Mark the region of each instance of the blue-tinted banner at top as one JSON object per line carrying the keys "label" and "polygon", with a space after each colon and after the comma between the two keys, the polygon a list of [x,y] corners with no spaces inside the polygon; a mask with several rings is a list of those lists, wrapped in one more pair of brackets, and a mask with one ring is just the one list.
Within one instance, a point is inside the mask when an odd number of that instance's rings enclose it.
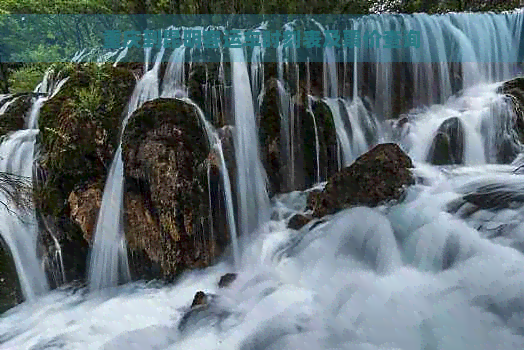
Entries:
{"label": "blue-tinted banner at top", "polygon": [[[0,15],[1,42],[0,47],[0,60],[8,62],[143,62],[145,55],[165,61],[174,60],[172,52],[184,50],[184,55],[178,55],[180,60],[203,62],[226,62],[232,59],[257,60],[268,62],[324,62],[328,60],[335,62],[461,62],[508,63],[521,61],[523,57],[523,46],[520,40],[522,13],[507,14],[454,14],[431,16],[423,14],[407,15],[375,15],[361,16],[339,15],[140,15]],[[244,55],[229,55],[231,49],[243,49]],[[499,50],[508,44],[513,54],[507,55],[508,50]]]}

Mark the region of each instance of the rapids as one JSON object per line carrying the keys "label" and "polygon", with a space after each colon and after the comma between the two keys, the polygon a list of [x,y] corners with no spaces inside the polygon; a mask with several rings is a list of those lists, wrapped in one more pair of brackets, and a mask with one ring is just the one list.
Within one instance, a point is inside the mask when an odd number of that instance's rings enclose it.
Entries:
{"label": "rapids", "polygon": [[[426,103],[409,112],[401,129],[384,120],[390,109],[391,65],[378,65],[375,80],[380,99],[372,112],[356,93],[364,73],[353,69],[352,97],[339,94],[337,72],[331,52],[325,52],[325,95],[315,97],[324,101],[333,114],[340,154],[340,167],[347,164],[378,142],[391,141],[399,143],[415,161],[416,184],[408,188],[406,200],[398,204],[373,208],[355,207],[312,222],[297,231],[286,228],[291,215],[305,212],[308,189],[268,197],[265,172],[260,163],[255,116],[263,89],[262,51],[254,51],[251,68],[241,49],[228,52],[233,57],[232,84],[236,132],[235,140],[239,201],[239,238],[234,233],[234,260],[227,256],[215,266],[185,273],[173,284],[130,282],[116,287],[119,279],[128,280],[121,220],[122,196],[122,158],[117,151],[105,190],[91,257],[90,288],[66,286],[48,291],[40,271],[27,273],[26,265],[38,270],[38,258],[15,242],[9,247],[18,253],[17,268],[28,300],[0,316],[0,349],[24,350],[65,349],[275,350],[363,349],[524,349],[524,196],[523,152],[519,141],[509,137],[516,158],[505,164],[499,160],[500,145],[513,132],[508,126],[514,112],[509,101],[495,91],[501,82],[516,75],[513,64],[503,64],[488,68],[470,62],[472,55],[480,62],[502,62],[504,57],[517,56],[523,13],[496,16],[488,13],[476,22],[463,15],[401,17],[407,27],[427,27],[426,44],[433,40],[436,48],[411,52],[411,58],[423,60],[425,54],[439,62],[446,42],[453,38],[458,45],[452,53],[462,57],[463,91],[453,91],[448,65],[413,65],[415,99],[424,95]],[[184,82],[184,49],[174,49],[161,92],[157,68],[164,49],[138,83],[123,121],[144,102],[160,96],[187,97]],[[439,127],[450,117],[458,118],[464,134],[464,150],[457,165],[436,166],[428,162],[428,154]],[[284,83],[280,81],[281,122],[292,155],[294,118]],[[195,292],[201,290],[211,297],[210,307],[188,313]],[[239,273],[229,288],[219,289],[216,282],[227,272]],[[383,28],[387,21],[373,17],[357,25],[372,28]],[[28,129],[13,134],[0,146],[0,152],[23,134],[32,132]],[[32,149],[19,148],[19,152],[26,152],[25,173],[33,160]],[[4,238],[15,236],[5,224],[0,233]],[[364,52],[347,53],[364,61]],[[297,53],[280,51],[281,60]],[[316,180],[321,180],[317,150]],[[375,60],[384,60],[384,52],[376,52]],[[19,237],[33,243],[36,233],[32,232],[28,238]],[[230,179],[223,177],[228,188]]]}

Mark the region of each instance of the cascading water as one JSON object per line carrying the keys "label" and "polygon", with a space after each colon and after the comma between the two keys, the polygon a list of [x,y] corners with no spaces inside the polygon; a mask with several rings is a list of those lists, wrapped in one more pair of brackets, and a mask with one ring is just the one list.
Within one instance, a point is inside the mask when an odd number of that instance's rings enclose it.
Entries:
{"label": "cascading water", "polygon": [[269,219],[269,202],[264,171],[259,156],[258,137],[249,77],[243,51],[233,47],[230,52],[232,66],[235,124],[235,135],[234,139],[239,201],[239,220],[241,233],[245,235],[254,232],[258,227]]}
{"label": "cascading water", "polygon": [[[501,159],[500,145],[506,140],[515,116],[508,98],[496,93],[497,81],[512,77],[512,64],[458,64],[465,80],[455,87],[454,68],[440,60],[453,55],[472,61],[501,62],[515,54],[516,40],[520,40],[522,13],[497,16],[488,13],[477,22],[461,14],[397,16],[387,19],[372,16],[354,20],[358,27],[383,31],[393,22],[408,28],[425,28],[421,49],[409,49],[409,58],[420,63],[407,66],[413,85],[412,98],[419,101],[394,130],[381,118],[391,114],[394,64],[369,69],[353,70],[352,96],[328,95],[320,96],[331,109],[345,165],[377,142],[398,141],[415,161],[416,184],[409,187],[403,203],[372,208],[354,207],[306,225],[299,232],[287,228],[288,219],[295,213],[306,213],[307,191],[275,195],[270,214],[258,151],[257,132],[252,93],[258,86],[250,81],[242,49],[231,49],[235,121],[235,145],[241,233],[245,235],[261,227],[260,233],[238,247],[243,256],[234,268],[225,262],[206,269],[185,274],[173,285],[158,287],[141,283],[122,285],[114,298],[86,298],[82,293],[66,290],[54,291],[41,298],[38,306],[23,303],[6,314],[0,324],[0,347],[7,349],[63,348],[70,349],[280,349],[487,349],[520,349],[524,347],[524,323],[522,316],[524,277],[524,216],[523,155]],[[463,135],[463,151],[454,166],[436,167],[427,158],[439,134]],[[348,50],[346,57],[358,56],[359,65],[370,55],[376,62],[391,54],[381,50]],[[373,109],[366,106],[362,87],[370,78],[382,101],[371,101]],[[191,300],[198,289],[210,295],[210,305],[189,311]],[[239,277],[226,289],[216,287],[220,276],[234,269]],[[449,119],[448,127],[438,130]]]}
{"label": "cascading water", "polygon": [[[49,289],[44,269],[37,255],[38,227],[34,207],[26,207],[28,203],[23,199],[28,193],[21,193],[21,203],[16,204],[12,202],[12,198],[2,191],[0,195],[0,202],[4,204],[0,206],[0,236],[5,241],[10,252],[13,257],[23,294],[26,300],[35,300],[36,296],[43,294]],[[42,82],[35,88],[35,93],[40,95],[32,105],[26,123],[26,129],[20,130],[4,137],[0,146],[0,172],[13,175],[15,180],[19,181],[29,189],[32,188],[33,166],[36,138],[38,131],[37,123],[40,110],[44,101],[56,94],[67,79],[62,79],[55,87],[51,78],[54,72],[50,69],[46,72]],[[16,97],[5,104],[0,112],[0,116],[5,113],[11,103],[16,102]]]}
{"label": "cascading water", "polygon": [[[89,264],[89,288],[94,291],[109,287],[113,287],[122,282],[129,282],[130,276],[127,254],[127,246],[123,226],[123,203],[124,173],[121,144],[120,142],[115,154],[105,186],[96,226]],[[147,72],[137,84],[127,108],[127,113],[122,124],[122,133],[125,128],[127,121],[134,111],[144,103],[159,97],[159,81],[158,74],[161,61],[164,50],[162,49],[158,54],[153,68]]]}

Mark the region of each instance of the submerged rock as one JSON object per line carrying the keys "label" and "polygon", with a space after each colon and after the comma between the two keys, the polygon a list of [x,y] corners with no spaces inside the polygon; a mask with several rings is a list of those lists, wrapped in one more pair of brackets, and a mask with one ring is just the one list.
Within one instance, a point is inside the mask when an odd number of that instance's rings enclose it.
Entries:
{"label": "submerged rock", "polygon": [[443,122],[439,128],[431,146],[430,150],[427,157],[427,162],[437,165],[463,164],[464,158],[465,136],[465,131],[461,121],[456,117],[452,117]]}
{"label": "submerged rock", "polygon": [[207,295],[203,292],[202,291],[198,291],[195,295],[191,305],[191,309],[192,308],[199,306],[204,306],[208,304],[208,299]]}
{"label": "submerged rock", "polygon": [[[122,151],[124,166],[125,188],[124,198],[125,212],[124,224],[130,254],[135,257],[147,257],[150,262],[160,268],[160,277],[152,272],[149,277],[171,279],[184,270],[209,266],[230,242],[224,218],[212,216],[217,205],[213,205],[213,201],[220,197],[215,190],[210,191],[208,173],[210,151],[205,131],[194,106],[181,100],[161,98],[146,103],[131,116],[123,136]],[[132,271],[142,267],[144,261],[131,259]]]}
{"label": "submerged rock", "polygon": [[355,160],[353,164],[343,169],[330,178],[322,192],[311,192],[308,199],[308,205],[313,211],[315,217],[321,217],[352,206],[362,205],[373,207],[390,200],[398,200],[402,198],[405,186],[414,183],[414,178],[410,170],[413,166],[411,159],[401,149],[398,145],[391,143],[378,145]]}
{"label": "submerged rock", "polygon": [[308,224],[308,223],[314,219],[311,215],[306,215],[298,213],[292,216],[289,221],[287,227],[294,230],[299,230],[304,226]]}
{"label": "submerged rock", "polygon": [[218,287],[221,288],[226,288],[232,284],[236,279],[237,278],[237,274],[235,273],[227,273],[221,277],[218,283]]}

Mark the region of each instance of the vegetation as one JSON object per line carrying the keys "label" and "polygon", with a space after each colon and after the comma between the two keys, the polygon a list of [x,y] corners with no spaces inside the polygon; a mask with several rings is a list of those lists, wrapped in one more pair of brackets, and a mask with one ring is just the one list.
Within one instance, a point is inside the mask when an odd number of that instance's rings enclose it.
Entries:
{"label": "vegetation", "polygon": [[127,102],[135,83],[134,75],[126,68],[115,68],[110,65],[83,64],[77,66],[62,89],[51,99],[44,104],[40,113],[40,143],[45,152],[41,164],[46,177],[37,190],[38,206],[45,212],[60,217],[63,213],[65,201],[75,185],[83,182],[87,179],[97,180],[104,176],[112,158],[112,153],[116,146],[121,119]]}

